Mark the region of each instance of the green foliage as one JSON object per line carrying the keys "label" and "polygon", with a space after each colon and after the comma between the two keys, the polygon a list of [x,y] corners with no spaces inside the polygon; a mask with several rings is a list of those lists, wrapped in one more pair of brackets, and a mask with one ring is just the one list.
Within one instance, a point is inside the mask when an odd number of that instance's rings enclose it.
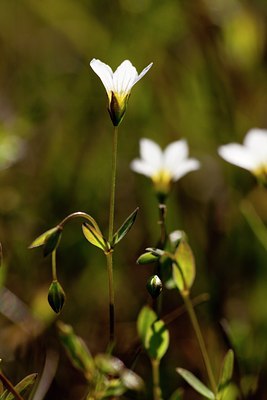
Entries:
{"label": "green foliage", "polygon": [[95,400],[113,397],[119,397],[129,390],[138,391],[142,390],[144,386],[143,380],[136,374],[127,368],[121,360],[107,353],[105,354],[98,354],[93,358],[89,350],[82,339],[75,334],[71,326],[67,325],[60,321],[58,322],[59,336],[62,343],[72,364],[83,373],[88,382],[89,390],[87,398],[88,400],[93,399]]}
{"label": "green foliage", "polygon": [[159,257],[159,256],[154,254],[151,252],[146,252],[139,256],[139,257],[136,262],[141,265],[148,264],[158,261]]}
{"label": "green foliage", "polygon": [[151,359],[161,360],[165,354],[168,348],[169,344],[169,333],[163,321],[157,318],[156,313],[147,306],[144,306],[140,312],[137,321],[137,325],[138,333],[142,341],[143,345],[147,351]]}
{"label": "green foliage", "polygon": [[[34,373],[27,376],[20,381],[15,387],[16,392],[23,396],[23,397],[32,390],[32,386],[35,384],[38,374]],[[6,390],[0,395],[0,400],[17,400],[17,397],[11,393],[7,390]]]}
{"label": "green foliage", "polygon": [[195,271],[195,263],[194,256],[191,249],[189,245],[185,239],[181,239],[179,243],[176,251],[174,255],[175,263],[173,263],[173,278],[176,285],[180,292],[189,292],[194,282],[196,272]]}
{"label": "green foliage", "polygon": [[123,237],[127,234],[133,225],[135,221],[139,208],[136,208],[124,222],[122,225],[114,235],[113,238],[112,243],[112,247],[113,247],[121,241]]}
{"label": "green foliage", "polygon": [[188,384],[192,387],[200,394],[206,398],[211,400],[215,400],[216,399],[215,395],[210,389],[206,387],[204,383],[203,383],[197,378],[189,371],[185,369],[179,368],[176,369],[176,370]]}
{"label": "green foliage", "polygon": [[218,389],[218,394],[217,396],[218,400],[228,399],[227,394],[227,389],[230,384],[233,372],[234,362],[234,355],[233,350],[229,349],[223,361],[222,367],[219,380]]}
{"label": "green foliage", "polygon": [[60,234],[61,230],[58,226],[53,228],[52,228],[45,232],[39,236],[33,241],[29,247],[30,249],[42,246],[46,244],[48,240],[52,237],[52,243],[54,243],[54,239],[56,238],[56,243],[57,245],[60,238]]}
{"label": "green foliage", "polygon": [[85,237],[89,242],[95,246],[100,248],[101,249],[105,252],[109,252],[111,248],[110,245],[106,239],[105,239],[100,230],[96,230],[94,227],[87,223],[84,223],[82,226],[83,233]]}

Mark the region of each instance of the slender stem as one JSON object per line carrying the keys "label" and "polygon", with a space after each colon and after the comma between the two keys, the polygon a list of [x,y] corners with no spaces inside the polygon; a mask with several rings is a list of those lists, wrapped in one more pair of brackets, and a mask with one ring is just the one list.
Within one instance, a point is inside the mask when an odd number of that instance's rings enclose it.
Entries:
{"label": "slender stem", "polygon": [[118,127],[114,127],[113,143],[112,156],[112,166],[111,185],[110,200],[109,221],[109,229],[108,238],[109,242],[111,242],[113,237],[114,223],[114,219],[115,199],[116,179],[117,159],[118,134]]}
{"label": "slender stem", "polygon": [[109,292],[109,342],[110,346],[114,341],[115,337],[115,305],[114,307],[115,301],[114,290],[113,269],[113,253],[111,252],[106,255],[107,263],[108,278]]}
{"label": "slender stem", "polygon": [[152,368],[153,387],[153,400],[162,400],[162,394],[160,386],[160,378],[159,369],[160,361],[157,359],[152,358],[151,360]]}
{"label": "slender stem", "polygon": [[195,311],[190,298],[188,292],[184,292],[186,293],[182,293],[182,296],[193,327],[197,338],[202,355],[203,360],[205,365],[212,390],[215,395],[217,391],[217,387],[215,379],[206,347],[201,331],[195,312]]}
{"label": "slender stem", "polygon": [[[114,220],[115,198],[116,181],[117,159],[118,135],[118,127],[114,127],[113,143],[112,156],[112,167],[111,184],[110,199],[109,222],[108,239],[109,243],[112,243],[114,227]],[[115,336],[115,298],[114,291],[113,268],[113,253],[112,251],[106,254],[107,264],[108,277],[109,289],[109,339],[111,345],[114,342]]]}
{"label": "slender stem", "polygon": [[53,281],[57,281],[57,277],[56,264],[56,251],[55,249],[52,253],[52,275]]}
{"label": "slender stem", "polygon": [[166,226],[165,222],[167,209],[166,204],[165,204],[161,202],[158,206],[159,210],[159,222],[158,222],[160,226],[160,239],[158,243],[157,247],[163,250],[166,242],[167,236]]}
{"label": "slender stem", "polygon": [[73,219],[78,218],[83,218],[87,220],[92,224],[95,225],[95,220],[88,214],[84,212],[74,212],[66,217],[60,222],[59,226],[63,228],[66,223]]}
{"label": "slender stem", "polygon": [[0,379],[5,387],[9,392],[13,394],[14,397],[18,400],[23,400],[22,396],[18,393],[13,385],[9,380],[3,373],[4,372],[0,371]]}

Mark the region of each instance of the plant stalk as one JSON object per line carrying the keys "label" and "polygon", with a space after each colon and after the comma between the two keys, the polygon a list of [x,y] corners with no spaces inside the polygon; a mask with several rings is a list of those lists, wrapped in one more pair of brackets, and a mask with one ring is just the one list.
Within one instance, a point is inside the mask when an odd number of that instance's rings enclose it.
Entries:
{"label": "plant stalk", "polygon": [[22,396],[18,393],[13,385],[9,380],[3,373],[4,372],[0,371],[0,379],[2,382],[4,386],[9,392],[13,394],[14,397],[18,400],[23,400]]}
{"label": "plant stalk", "polygon": [[194,330],[198,341],[202,356],[205,365],[211,388],[214,394],[216,395],[217,389],[217,387],[215,379],[208,354],[204,340],[201,331],[196,315],[195,311],[190,298],[188,292],[184,292],[186,293],[182,293],[182,296],[188,313]]}
{"label": "plant stalk", "polygon": [[151,358],[152,370],[153,388],[153,400],[162,400],[162,394],[160,386],[160,377],[159,370],[160,360],[153,358]]}
{"label": "plant stalk", "polygon": [[[118,138],[118,127],[116,126],[114,127],[113,142],[112,154],[111,183],[110,200],[109,217],[109,221],[108,240],[111,244],[113,239],[114,225],[115,198],[116,184],[117,158]],[[106,253],[109,288],[109,340],[111,345],[114,341],[115,337],[115,299],[114,290],[113,267],[113,253],[112,251],[107,254]]]}

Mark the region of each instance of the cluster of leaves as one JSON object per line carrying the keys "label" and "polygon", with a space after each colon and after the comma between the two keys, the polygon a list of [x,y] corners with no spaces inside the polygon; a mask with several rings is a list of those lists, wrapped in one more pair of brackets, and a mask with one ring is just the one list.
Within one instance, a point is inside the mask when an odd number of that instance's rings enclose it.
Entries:
{"label": "cluster of leaves", "polygon": [[87,400],[111,398],[118,398],[128,391],[139,391],[143,389],[144,385],[142,379],[132,371],[128,369],[120,359],[109,354],[97,354],[94,358],[91,354],[84,341],[78,336],[74,332],[71,326],[67,325],[60,321],[58,323],[59,336],[60,340],[74,367],[75,367],[81,371],[88,383],[88,387]]}

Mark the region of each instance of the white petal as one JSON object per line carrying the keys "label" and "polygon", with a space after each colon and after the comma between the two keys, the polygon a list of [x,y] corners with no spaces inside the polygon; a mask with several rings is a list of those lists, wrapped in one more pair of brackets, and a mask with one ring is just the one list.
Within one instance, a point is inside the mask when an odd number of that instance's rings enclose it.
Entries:
{"label": "white petal", "polygon": [[140,140],[140,154],[142,159],[148,164],[152,166],[155,170],[159,170],[162,169],[163,163],[163,154],[161,149],[159,145],[153,141],[149,139],[144,138]]}
{"label": "white petal", "polygon": [[131,63],[129,60],[125,60],[116,70],[114,73],[113,79],[114,87],[114,92],[119,94],[124,93],[129,93],[131,89],[138,74],[137,73],[136,69]]}
{"label": "white petal", "polygon": [[153,63],[152,61],[148,66],[144,68],[142,72],[135,78],[135,81],[134,81],[132,86],[136,84],[149,70],[152,67]]}
{"label": "white petal", "polygon": [[198,160],[191,158],[193,159],[188,159],[177,165],[176,170],[172,172],[173,177],[173,181],[176,181],[185,175],[189,172],[199,169],[200,165],[200,163]]}
{"label": "white petal", "polygon": [[256,128],[254,128],[249,131],[246,136],[244,141],[244,145],[249,149],[251,150],[254,155],[258,160],[259,164],[263,163],[267,163],[267,130],[260,129]]}
{"label": "white petal", "polygon": [[90,65],[94,72],[98,75],[102,82],[107,92],[108,93],[112,91],[113,91],[113,72],[111,68],[106,64],[97,59],[92,59],[90,63]]}
{"label": "white petal", "polygon": [[182,161],[186,159],[188,155],[188,146],[186,140],[180,140],[172,143],[168,145],[165,149],[163,157],[164,159],[164,168],[170,171],[170,172],[175,171],[177,165],[179,165]]}
{"label": "white petal", "polygon": [[231,143],[226,145],[222,146],[219,147],[218,152],[221,157],[227,161],[233,164],[248,170],[250,171],[258,167],[258,161],[253,154],[250,149],[246,148],[246,147],[236,143]]}
{"label": "white petal", "polygon": [[139,159],[135,159],[131,162],[130,167],[131,169],[136,172],[144,175],[148,177],[152,177],[154,174],[155,173],[155,169],[149,164]]}

